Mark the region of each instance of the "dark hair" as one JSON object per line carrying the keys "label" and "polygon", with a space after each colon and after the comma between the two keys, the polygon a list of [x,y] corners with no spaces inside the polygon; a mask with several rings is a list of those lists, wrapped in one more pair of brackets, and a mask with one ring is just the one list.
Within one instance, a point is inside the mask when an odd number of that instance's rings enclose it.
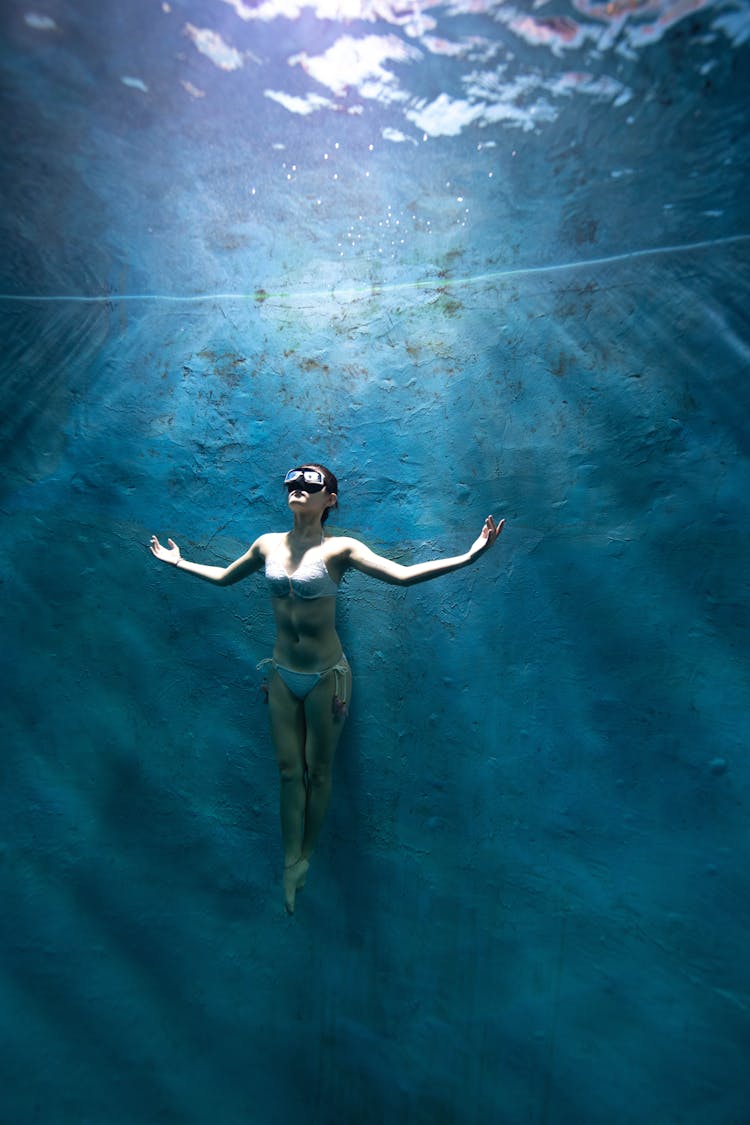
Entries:
{"label": "dark hair", "polygon": [[[318,470],[323,474],[325,482],[325,490],[330,494],[338,494],[338,482],[334,473],[329,469],[323,465],[318,463],[308,463],[300,465],[300,468],[309,468]],[[321,524],[324,524],[328,518],[331,508],[329,507],[322,513],[321,520]],[[333,507],[338,508],[338,502]]]}

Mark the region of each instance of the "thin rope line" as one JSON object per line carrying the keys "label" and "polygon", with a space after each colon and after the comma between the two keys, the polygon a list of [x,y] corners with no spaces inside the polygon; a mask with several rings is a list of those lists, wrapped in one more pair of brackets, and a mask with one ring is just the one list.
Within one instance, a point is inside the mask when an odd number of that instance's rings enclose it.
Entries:
{"label": "thin rope line", "polygon": [[494,283],[506,279],[558,273],[664,255],[685,253],[750,241],[750,234],[738,234],[717,239],[642,249],[577,261],[541,266],[527,266],[484,273],[463,278],[431,278],[408,282],[371,282],[352,288],[340,288],[333,284],[326,289],[281,291],[272,293],[260,288],[250,293],[204,293],[190,296],[152,293],[135,294],[83,295],[70,294],[50,295],[22,294],[0,294],[0,302],[21,302],[105,304],[132,302],[155,302],[193,304],[221,301],[252,301],[262,304],[269,300],[311,299],[369,296],[417,290],[444,289]]}

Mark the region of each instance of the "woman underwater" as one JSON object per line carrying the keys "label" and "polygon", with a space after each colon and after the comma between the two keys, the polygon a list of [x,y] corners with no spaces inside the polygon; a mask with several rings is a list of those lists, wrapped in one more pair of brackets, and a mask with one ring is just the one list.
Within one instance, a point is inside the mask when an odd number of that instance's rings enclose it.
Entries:
{"label": "woman underwater", "polygon": [[407,586],[432,579],[474,563],[497,539],[505,525],[489,516],[467,554],[406,566],[377,555],[354,537],[325,537],[323,526],[332,508],[337,507],[338,479],[321,464],[305,464],[289,471],[284,479],[294,523],[291,532],[261,534],[243,555],[226,567],[201,565],[182,558],[178,545],[170,539],[166,548],[153,535],[149,544],[154,557],[216,585],[229,586],[264,568],[274,611],[276,636],[272,659],[268,696],[272,739],[280,772],[280,806],[284,861],[283,888],[286,911],[294,913],[296,892],[303,887],[331,794],[333,758],[345,721],[352,685],[351,672],[336,631],[335,614],[339,582],[349,568],[391,584]]}

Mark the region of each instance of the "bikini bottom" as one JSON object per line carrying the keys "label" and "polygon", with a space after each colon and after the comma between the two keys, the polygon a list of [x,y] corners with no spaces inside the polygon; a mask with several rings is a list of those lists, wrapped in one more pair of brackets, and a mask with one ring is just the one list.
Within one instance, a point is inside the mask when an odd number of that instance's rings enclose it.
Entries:
{"label": "bikini bottom", "polygon": [[[266,658],[256,666],[259,671],[269,664],[280,677],[294,697],[302,702],[323,677],[333,672],[334,682],[333,711],[335,715],[345,715],[347,711],[346,673],[350,670],[346,656],[342,654],[341,662],[320,672],[297,672],[279,664],[272,658]],[[268,685],[264,682],[261,688],[265,693],[267,703],[268,693]]]}

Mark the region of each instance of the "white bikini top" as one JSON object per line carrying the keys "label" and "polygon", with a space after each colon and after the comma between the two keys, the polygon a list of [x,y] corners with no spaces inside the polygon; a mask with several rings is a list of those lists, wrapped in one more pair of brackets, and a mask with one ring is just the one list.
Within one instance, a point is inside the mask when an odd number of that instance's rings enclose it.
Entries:
{"label": "white bikini top", "polygon": [[300,564],[292,575],[288,575],[281,562],[278,551],[266,560],[265,575],[271,596],[279,598],[292,595],[304,599],[312,599],[337,596],[338,586],[329,575],[319,547],[313,547],[307,551]]}

